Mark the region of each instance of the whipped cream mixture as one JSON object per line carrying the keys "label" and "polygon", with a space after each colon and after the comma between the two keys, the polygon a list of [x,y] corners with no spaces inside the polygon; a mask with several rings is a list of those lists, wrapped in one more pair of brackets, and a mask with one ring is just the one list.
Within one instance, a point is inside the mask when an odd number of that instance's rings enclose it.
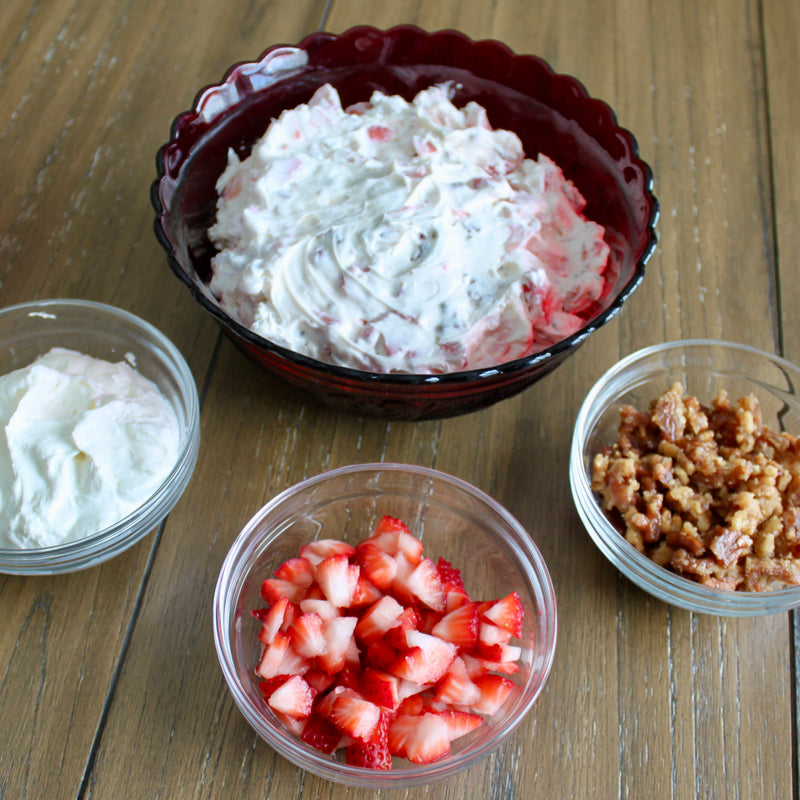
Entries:
{"label": "whipped cream mixture", "polygon": [[159,486],[176,461],[179,444],[179,425],[175,413],[157,386],[124,362],[114,364],[65,349],[55,348],[26,367],[0,377],[0,421],[5,436],[0,437],[0,546],[15,548],[48,547],[81,538],[112,525],[137,508]]}
{"label": "whipped cream mixture", "polygon": [[493,366],[540,350],[578,330],[586,321],[581,315],[601,296],[608,253],[602,227],[581,215],[585,200],[549,158],[526,159],[516,134],[491,128],[484,109],[473,102],[458,110],[450,100],[451,86],[435,86],[419,93],[412,103],[376,91],[370,101],[343,110],[336,90],[326,84],[306,104],[285,112],[272,123],[244,162],[231,151],[228,165],[217,184],[219,198],[216,221],[208,233],[219,251],[212,261],[211,291],[230,314],[258,334],[285,347],[322,361],[374,372],[438,373]]}

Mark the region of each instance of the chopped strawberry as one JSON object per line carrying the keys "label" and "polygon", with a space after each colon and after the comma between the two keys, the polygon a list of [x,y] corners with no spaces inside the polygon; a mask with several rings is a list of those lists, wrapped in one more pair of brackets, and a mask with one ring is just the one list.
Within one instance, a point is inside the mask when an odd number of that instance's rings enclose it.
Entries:
{"label": "chopped strawberry", "polygon": [[522,633],[522,622],[524,614],[521,598],[517,592],[513,591],[508,595],[494,603],[487,610],[483,612],[483,616],[500,627],[510,631],[513,636],[520,637]]}
{"label": "chopped strawberry", "polygon": [[437,571],[443,584],[449,584],[454,588],[464,589],[464,586],[460,571],[454,567],[451,563],[439,556],[437,563]]}
{"label": "chopped strawberry", "polygon": [[366,607],[376,602],[384,596],[381,590],[377,587],[363,575],[359,576],[350,608]]}
{"label": "chopped strawberry", "polygon": [[515,662],[521,657],[521,648],[515,645],[501,644],[486,645],[481,643],[477,649],[477,654],[488,661],[495,663]]}
{"label": "chopped strawberry", "polygon": [[328,718],[336,728],[343,733],[356,739],[368,740],[375,731],[381,720],[381,712],[379,707],[361,697],[356,691],[343,687],[333,690],[336,694],[330,709]]}
{"label": "chopped strawberry", "polygon": [[354,617],[334,617],[324,622],[323,631],[327,643],[325,652],[319,655],[317,661],[322,668],[330,674],[341,671],[348,659],[348,652],[353,641],[353,633],[358,620]]}
{"label": "chopped strawberry", "polygon": [[332,753],[339,747],[343,737],[341,733],[333,725],[328,719],[322,717],[313,712],[299,737],[304,741],[319,750],[328,754]]}
{"label": "chopped strawberry", "polygon": [[293,675],[272,692],[267,702],[275,711],[295,719],[304,719],[310,715],[315,692],[300,675]]}
{"label": "chopped strawberry", "polygon": [[347,559],[354,554],[355,548],[351,545],[343,541],[331,539],[322,539],[311,542],[305,545],[300,548],[300,557],[306,558],[311,564],[315,566],[328,557],[335,555],[344,555]]}
{"label": "chopped strawberry", "polygon": [[483,717],[477,714],[459,710],[444,710],[434,712],[447,724],[448,734],[450,741],[465,735],[480,726],[484,721]]}
{"label": "chopped strawberry", "polygon": [[495,714],[505,701],[513,690],[515,684],[506,677],[494,674],[489,674],[476,678],[474,682],[481,691],[481,700],[474,705],[474,711],[490,716]]}
{"label": "chopped strawberry", "polygon": [[313,566],[306,558],[299,557],[289,559],[281,564],[274,574],[276,578],[288,581],[300,587],[305,588],[309,587],[314,582],[315,576]]}
{"label": "chopped strawberry", "polygon": [[274,691],[278,688],[287,680],[292,676],[288,674],[280,674],[270,678],[259,682],[259,689],[267,700]]}
{"label": "chopped strawberry", "polygon": [[383,638],[386,643],[392,647],[398,649],[406,649],[408,646],[406,636],[407,630],[419,630],[422,623],[422,616],[418,610],[413,606],[407,606],[402,612],[397,620],[397,624],[388,631]]}
{"label": "chopped strawberry", "polygon": [[365,699],[383,708],[394,711],[398,708],[400,701],[398,692],[399,686],[399,679],[395,676],[381,670],[370,667],[366,667],[361,675],[359,687],[362,695]]}
{"label": "chopped strawberry", "polygon": [[387,671],[401,678],[420,684],[433,683],[439,680],[446,672],[456,655],[457,651],[455,646],[436,637],[419,631],[411,630],[405,634],[409,648],[406,652],[402,653]]}
{"label": "chopped strawberry", "polygon": [[433,626],[431,633],[462,648],[473,648],[478,640],[478,615],[476,606],[472,603],[467,603],[456,608],[444,616]]}
{"label": "chopped strawberry", "polygon": [[302,613],[292,624],[288,630],[293,648],[298,655],[308,658],[313,658],[323,654],[327,649],[327,639],[323,631],[323,620],[316,612]]}
{"label": "chopped strawberry", "polygon": [[426,557],[421,559],[415,568],[408,577],[404,587],[420,602],[429,609],[440,612],[445,611],[446,605],[443,587],[434,563]]}
{"label": "chopped strawberry", "polygon": [[438,683],[434,696],[435,701],[461,707],[473,707],[481,701],[481,692],[478,686],[474,683],[464,660],[460,657],[456,657],[446,673]]}
{"label": "chopped strawberry", "polygon": [[360,618],[355,628],[356,639],[361,643],[368,646],[379,639],[391,629],[396,626],[404,609],[391,595],[385,595],[366,610]]}
{"label": "chopped strawberry", "polygon": [[265,645],[271,644],[278,632],[284,632],[286,631],[296,615],[296,607],[285,596],[274,602],[269,608],[264,616],[261,630],[259,634],[259,640]]}
{"label": "chopped strawberry", "polygon": [[346,763],[354,766],[380,770],[392,770],[392,759],[387,742],[372,742],[354,741],[345,748],[345,759]]}
{"label": "chopped strawberry", "polygon": [[290,643],[290,636],[279,632],[275,634],[272,642],[265,647],[258,665],[255,670],[258,675],[266,680],[268,680],[284,673],[281,668],[283,660]]}
{"label": "chopped strawberry", "polygon": [[300,601],[299,606],[300,610],[304,613],[317,613],[323,620],[327,620],[333,617],[340,616],[340,611],[328,601],[324,599],[306,598]]}
{"label": "chopped strawberry", "polygon": [[478,631],[478,639],[481,645],[488,646],[499,644],[505,644],[509,642],[512,636],[508,630],[494,624],[490,622],[482,621],[479,626]]}
{"label": "chopped strawberry", "polygon": [[285,598],[295,603],[302,599],[304,592],[304,588],[284,579],[276,578],[268,578],[263,581],[261,588],[261,597],[268,603],[274,603],[281,599]]}
{"label": "chopped strawberry", "polygon": [[[395,662],[398,656],[398,650],[391,646],[385,638],[374,642],[365,651],[363,660],[365,665],[373,667],[377,669],[386,670],[389,666]],[[405,644],[402,649],[405,649]]]}
{"label": "chopped strawberry", "polygon": [[374,542],[366,539],[356,547],[356,558],[361,568],[362,574],[375,586],[384,591],[388,590],[392,583],[397,571],[397,564],[393,556],[385,551]]}
{"label": "chopped strawberry", "polygon": [[335,679],[334,676],[319,668],[310,668],[303,676],[307,682],[318,694],[327,690],[333,685]]}
{"label": "chopped strawberry", "polygon": [[446,756],[450,751],[450,744],[448,724],[436,714],[427,712],[418,716],[398,715],[390,724],[388,734],[389,749],[392,754],[404,757],[415,763],[421,764],[430,763]]}
{"label": "chopped strawberry", "polygon": [[341,553],[329,556],[318,563],[316,569],[318,583],[328,601],[337,608],[351,607],[357,586],[360,570],[358,566],[349,563],[347,556]]}

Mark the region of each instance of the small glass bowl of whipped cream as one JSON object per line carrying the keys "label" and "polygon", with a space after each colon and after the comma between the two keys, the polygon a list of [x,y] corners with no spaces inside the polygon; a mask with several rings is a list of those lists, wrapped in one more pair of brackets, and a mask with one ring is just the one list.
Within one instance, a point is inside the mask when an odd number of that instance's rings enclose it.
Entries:
{"label": "small glass bowl of whipped cream", "polygon": [[159,525],[184,492],[193,472],[199,448],[199,403],[195,381],[182,355],[171,341],[149,323],[119,308],[84,300],[60,299],[26,303],[0,309],[0,418],[0,572],[16,574],[56,574],[91,567],[123,552]]}

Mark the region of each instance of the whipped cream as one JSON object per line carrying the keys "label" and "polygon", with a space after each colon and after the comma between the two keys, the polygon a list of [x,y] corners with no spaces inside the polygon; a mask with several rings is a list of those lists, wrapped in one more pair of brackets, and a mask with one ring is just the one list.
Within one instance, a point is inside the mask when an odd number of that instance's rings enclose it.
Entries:
{"label": "whipped cream", "polygon": [[179,445],[179,424],[174,411],[157,386],[124,362],[112,363],[56,347],[26,367],[0,377],[0,421],[5,435],[0,438],[0,546],[25,549],[51,546],[81,538],[112,525],[134,510],[156,490],[176,462]]}
{"label": "whipped cream", "polygon": [[375,91],[370,101],[343,110],[337,91],[328,85],[319,88],[309,103],[282,113],[242,162],[231,150],[227,167],[219,179],[217,217],[208,234],[219,251],[212,260],[211,291],[225,310],[254,332],[284,347],[326,362],[376,372],[441,373],[496,365],[540,350],[580,329],[586,321],[583,315],[602,294],[608,251],[601,226],[583,217],[584,197],[549,158],[525,159],[520,139],[511,132],[491,129],[485,110],[473,101],[460,110],[450,101],[451,86],[435,86],[419,93],[412,103]]}

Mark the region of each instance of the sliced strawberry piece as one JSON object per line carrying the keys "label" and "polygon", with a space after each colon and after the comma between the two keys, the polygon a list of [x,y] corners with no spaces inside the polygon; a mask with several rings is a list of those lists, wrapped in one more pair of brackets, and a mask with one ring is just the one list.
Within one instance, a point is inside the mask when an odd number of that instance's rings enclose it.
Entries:
{"label": "sliced strawberry piece", "polygon": [[447,672],[437,685],[434,697],[435,701],[462,707],[473,707],[481,701],[481,692],[479,688],[474,682],[462,657],[456,657]]}
{"label": "sliced strawberry piece", "polygon": [[462,657],[467,668],[469,675],[473,679],[491,672],[496,672],[511,675],[519,671],[519,664],[516,662],[494,662],[471,654],[463,653]]}
{"label": "sliced strawberry piece", "polygon": [[360,693],[361,685],[361,670],[359,666],[354,664],[345,663],[344,667],[339,671],[335,678],[335,685],[348,688]]}
{"label": "sliced strawberry piece", "polygon": [[301,588],[307,588],[313,583],[315,578],[313,566],[307,559],[300,557],[296,557],[287,560],[275,570],[274,576],[279,579],[292,583]]}
{"label": "sliced strawberry piece", "polygon": [[385,517],[380,520],[372,534],[367,541],[373,542],[390,555],[395,556],[400,553],[404,554],[412,564],[416,565],[422,556],[423,544],[420,540],[410,534],[408,527],[401,521],[391,517]]}
{"label": "sliced strawberry piece", "polygon": [[300,548],[300,557],[306,558],[311,564],[315,566],[328,557],[335,555],[343,555],[348,559],[355,553],[355,548],[351,545],[341,540],[329,539],[320,539],[304,545]]}
{"label": "sliced strawberry piece", "polygon": [[313,711],[300,736],[303,741],[319,750],[328,754],[332,753],[339,747],[342,740],[342,735],[333,725],[329,720],[314,713]]}
{"label": "sliced strawberry piece", "polygon": [[327,643],[326,650],[317,659],[318,664],[327,672],[331,674],[341,671],[348,659],[349,652],[354,642],[353,634],[358,620],[354,617],[334,617],[324,622],[323,631]]}
{"label": "sliced strawberry piece", "polygon": [[481,644],[487,646],[491,646],[497,644],[505,644],[509,642],[512,637],[511,632],[506,629],[486,621],[482,621],[479,626],[478,635],[478,639]]}
{"label": "sliced strawberry piece", "polygon": [[319,585],[328,601],[337,608],[349,608],[352,604],[358,581],[360,570],[357,564],[350,564],[346,555],[342,554],[334,554],[320,561],[315,568]]}
{"label": "sliced strawberry piece", "polygon": [[259,682],[259,689],[267,700],[274,691],[278,688],[287,680],[292,676],[288,674],[281,674]]}
{"label": "sliced strawberry piece", "polygon": [[397,677],[379,669],[366,667],[361,675],[359,687],[361,695],[367,700],[392,712],[398,708],[400,701],[398,690],[400,681]]}
{"label": "sliced strawberry piece", "polygon": [[496,713],[514,689],[514,684],[511,680],[500,675],[488,674],[477,678],[474,681],[481,693],[481,700],[473,706],[475,711],[490,716]]}
{"label": "sliced strawberry piece", "polygon": [[261,596],[268,604],[272,604],[283,598],[287,598],[290,602],[297,603],[302,599],[305,593],[304,588],[284,579],[276,578],[268,578],[263,581],[261,588]]}
{"label": "sliced strawberry piece", "polygon": [[410,630],[405,634],[410,649],[401,654],[395,662],[387,671],[399,677],[419,684],[434,683],[440,679],[446,672],[456,655],[457,651],[456,647],[452,644],[420,631]]}
{"label": "sliced strawberry piece", "polygon": [[367,578],[360,574],[357,583],[352,602],[350,608],[359,608],[368,606],[378,601],[383,595],[382,591],[372,583]]}
{"label": "sliced strawberry piece", "polygon": [[301,612],[306,613],[316,613],[324,620],[341,615],[340,611],[335,607],[326,599],[307,598],[300,601],[299,606]]}
{"label": "sliced strawberry piece", "polygon": [[510,631],[513,636],[520,637],[522,632],[522,623],[524,616],[524,611],[521,599],[517,592],[513,591],[508,595],[492,604],[487,610],[483,612],[483,616],[500,627]]}
{"label": "sliced strawberry piece", "polygon": [[389,749],[392,754],[407,758],[414,763],[422,764],[434,762],[450,753],[450,743],[448,725],[442,718],[435,714],[426,712],[418,716],[399,715],[391,722],[388,732]]}
{"label": "sliced strawberry piece", "polygon": [[465,590],[443,581],[443,586],[445,593],[445,612],[448,613],[463,605],[469,604],[473,604],[473,602]]}
{"label": "sliced strawberry piece", "polygon": [[293,675],[272,692],[267,702],[275,711],[294,719],[304,719],[310,715],[315,693],[303,678],[298,675]]}
{"label": "sliced strawberry piece", "polygon": [[[384,638],[374,642],[367,648],[364,654],[364,664],[378,669],[385,670],[395,662],[398,656],[398,650],[391,646]],[[406,645],[403,645],[403,649],[406,649]]]}
{"label": "sliced strawberry piece", "polygon": [[482,643],[477,647],[477,655],[491,662],[498,663],[516,662],[521,657],[521,648],[517,646],[506,644],[500,644],[486,645]]}
{"label": "sliced strawberry piece", "polygon": [[355,741],[345,748],[345,759],[346,763],[354,766],[378,770],[392,770],[392,758],[386,741],[379,742],[369,741],[371,742]]}
{"label": "sliced strawberry piece", "polygon": [[404,609],[391,595],[384,595],[381,599],[368,608],[359,619],[355,629],[355,637],[361,643],[368,646],[382,637],[385,633],[398,624],[399,619]]}
{"label": "sliced strawberry piece", "polygon": [[290,643],[290,637],[282,632],[277,632],[274,637],[272,642],[265,647],[258,665],[255,670],[258,675],[266,680],[276,677],[278,675],[287,673],[281,667],[285,655]]}
{"label": "sliced strawberry piece", "polygon": [[459,588],[463,590],[464,586],[460,570],[456,569],[451,563],[439,556],[437,563],[437,571],[443,584],[449,584],[454,588]]}
{"label": "sliced strawberry piece", "polygon": [[452,741],[471,732],[481,725],[484,721],[483,717],[477,714],[459,710],[448,710],[430,712],[435,713],[447,724],[448,732],[448,738]]}
{"label": "sliced strawberry piece", "polygon": [[381,720],[381,711],[378,706],[366,700],[353,690],[343,687],[332,690],[335,695],[329,711],[328,717],[334,726],[342,732],[356,739],[367,740],[373,735]]}
{"label": "sliced strawberry piece", "polygon": [[332,686],[335,680],[334,676],[319,668],[310,668],[303,676],[306,681],[318,694],[324,692]]}
{"label": "sliced strawberry piece", "polygon": [[441,618],[433,627],[431,631],[432,635],[437,636],[456,645],[457,647],[470,648],[474,647],[478,639],[479,622],[477,608],[474,603],[467,603],[456,608]]}
{"label": "sliced strawberry piece", "polygon": [[438,573],[434,564],[429,558],[423,557],[407,578],[405,582],[405,589],[422,604],[433,611],[444,612],[446,608],[444,589]]}
{"label": "sliced strawberry piece", "polygon": [[400,533],[398,532],[410,533],[410,529],[404,521],[389,515],[384,515],[377,522],[372,532],[371,537],[375,537],[385,533]]}
{"label": "sliced strawberry piece", "polygon": [[286,597],[282,597],[271,605],[264,616],[261,630],[259,634],[259,640],[265,645],[271,644],[274,639],[276,634],[280,631],[286,631],[296,615],[296,607]]}
{"label": "sliced strawberry piece", "polygon": [[399,650],[407,649],[408,645],[406,637],[407,630],[419,630],[422,623],[422,617],[419,611],[413,606],[408,606],[403,610],[398,619],[397,624],[388,631],[383,638],[386,643],[392,647]]}
{"label": "sliced strawberry piece", "polygon": [[297,654],[310,659],[323,654],[327,650],[328,644],[323,629],[324,621],[316,612],[302,613],[292,624],[288,631],[292,646]]}
{"label": "sliced strawberry piece", "polygon": [[362,572],[370,582],[382,591],[388,590],[394,580],[397,570],[397,564],[393,555],[388,553],[375,542],[370,540],[365,540],[356,547],[356,559],[361,568]]}

